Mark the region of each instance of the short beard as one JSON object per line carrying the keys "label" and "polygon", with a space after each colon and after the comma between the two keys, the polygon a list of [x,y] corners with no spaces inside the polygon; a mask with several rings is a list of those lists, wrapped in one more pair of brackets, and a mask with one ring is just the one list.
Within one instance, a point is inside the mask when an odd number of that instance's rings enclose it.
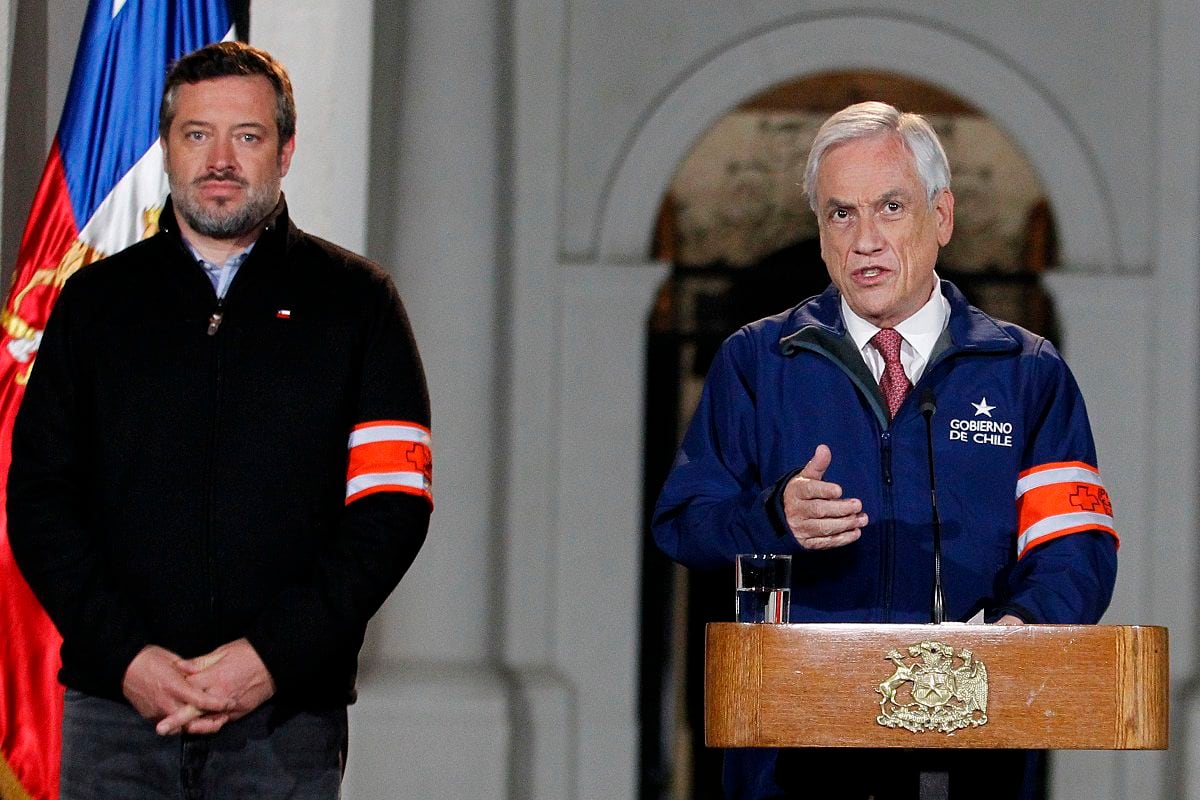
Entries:
{"label": "short beard", "polygon": [[[208,174],[180,187],[173,179],[169,180],[174,207],[192,230],[201,235],[215,239],[234,239],[250,232],[269,215],[278,202],[279,182],[275,181],[252,185],[239,178],[226,175]],[[196,191],[203,182],[214,178],[236,181],[246,188],[245,200],[239,204],[231,202],[206,208],[197,198]]]}

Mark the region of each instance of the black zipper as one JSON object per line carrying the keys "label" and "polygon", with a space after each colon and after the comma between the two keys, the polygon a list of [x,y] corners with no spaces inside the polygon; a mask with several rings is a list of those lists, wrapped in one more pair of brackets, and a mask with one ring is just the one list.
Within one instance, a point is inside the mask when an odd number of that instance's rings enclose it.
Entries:
{"label": "black zipper", "polygon": [[207,481],[208,485],[204,550],[210,628],[214,637],[219,634],[218,627],[217,599],[213,548],[215,520],[215,479],[219,457],[217,453],[219,419],[221,411],[222,387],[222,352],[221,341],[216,338],[224,318],[224,296],[217,297],[216,305],[208,320],[206,332],[212,348],[212,408],[210,438],[208,452]]}
{"label": "black zipper", "polygon": [[890,622],[893,588],[894,553],[895,547],[893,484],[892,463],[892,436],[890,430],[882,430],[880,436],[880,454],[883,484],[884,504],[888,512],[884,516],[881,540],[881,564],[883,595],[883,622]]}
{"label": "black zipper", "polygon": [[891,433],[889,429],[881,432],[880,438],[881,446],[881,463],[883,480],[886,487],[890,487],[893,482],[891,458]]}
{"label": "black zipper", "polygon": [[207,471],[207,501],[204,552],[210,626],[215,637],[218,623],[215,572],[212,553],[214,536],[215,482],[218,458],[217,451],[218,433],[222,394],[222,371],[221,342],[216,338],[223,316],[223,299],[218,299],[218,303],[209,320],[207,332],[212,348],[212,404],[210,438]]}
{"label": "black zipper", "polygon": [[216,335],[224,318],[223,303],[223,298],[218,298],[217,305],[208,320],[207,335],[211,337]]}

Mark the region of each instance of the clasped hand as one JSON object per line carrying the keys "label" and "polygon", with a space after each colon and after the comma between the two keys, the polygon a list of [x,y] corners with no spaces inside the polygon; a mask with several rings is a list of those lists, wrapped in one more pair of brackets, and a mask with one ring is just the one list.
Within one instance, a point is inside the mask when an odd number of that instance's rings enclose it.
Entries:
{"label": "clasped hand", "polygon": [[152,644],[142,649],[127,668],[122,685],[125,696],[143,717],[156,721],[156,732],[161,735],[173,735],[184,731],[195,734],[213,734],[227,723],[251,712],[275,693],[274,682],[258,654],[246,639],[242,638],[221,646],[210,653],[191,659],[184,659],[164,648]]}

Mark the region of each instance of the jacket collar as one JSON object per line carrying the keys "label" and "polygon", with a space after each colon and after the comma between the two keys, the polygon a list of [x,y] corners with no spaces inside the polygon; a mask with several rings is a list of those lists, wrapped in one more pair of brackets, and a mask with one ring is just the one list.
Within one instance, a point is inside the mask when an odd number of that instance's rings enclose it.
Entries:
{"label": "jacket collar", "polygon": [[[950,305],[950,316],[947,328],[931,355],[930,364],[947,354],[966,352],[1004,352],[1019,349],[1018,341],[999,326],[995,320],[969,303],[959,290],[950,281],[940,280],[940,288]],[[832,284],[825,292],[793,309],[786,319],[779,342],[781,353],[787,357],[806,346],[818,345],[820,349],[835,352],[844,352],[848,346],[853,353],[854,345],[846,330],[840,311],[840,292]]]}
{"label": "jacket collar", "polygon": [[[788,358],[803,350],[823,355],[840,366],[869,402],[882,428],[886,430],[891,424],[882,392],[845,327],[840,310],[840,293],[832,284],[825,292],[793,309],[787,316],[778,344],[780,353]],[[986,314],[968,303],[959,290],[950,282],[942,280],[939,287],[951,306],[948,326],[933,348],[925,374],[930,375],[934,367],[951,355],[975,352],[1006,352],[1020,348],[1019,343]]]}

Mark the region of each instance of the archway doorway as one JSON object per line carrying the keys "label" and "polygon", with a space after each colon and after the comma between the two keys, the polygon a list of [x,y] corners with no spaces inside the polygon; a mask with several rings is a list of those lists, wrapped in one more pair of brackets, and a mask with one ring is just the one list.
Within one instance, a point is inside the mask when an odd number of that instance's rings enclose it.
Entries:
{"label": "archway doorway", "polygon": [[[940,134],[951,163],[953,189],[957,198],[955,238],[941,253],[938,270],[984,310],[1055,340],[1060,339],[1052,304],[1040,277],[1058,261],[1054,218],[1047,195],[1030,161],[987,116],[969,103],[933,84],[875,70],[819,73],[774,86],[739,105],[715,123],[681,162],[659,209],[651,257],[672,264],[672,273],[661,289],[649,326],[646,393],[645,508],[647,522],[678,442],[696,404],[709,363],[723,339],[743,324],[786,309],[828,285],[816,240],[816,222],[799,187],[808,145],[821,122],[832,112],[860,100],[875,99],[927,116]],[[653,545],[647,526],[643,581],[641,797],[650,800],[721,798],[720,754],[703,748],[702,685],[703,626],[708,622],[733,618],[732,570],[690,573],[668,562]]]}

